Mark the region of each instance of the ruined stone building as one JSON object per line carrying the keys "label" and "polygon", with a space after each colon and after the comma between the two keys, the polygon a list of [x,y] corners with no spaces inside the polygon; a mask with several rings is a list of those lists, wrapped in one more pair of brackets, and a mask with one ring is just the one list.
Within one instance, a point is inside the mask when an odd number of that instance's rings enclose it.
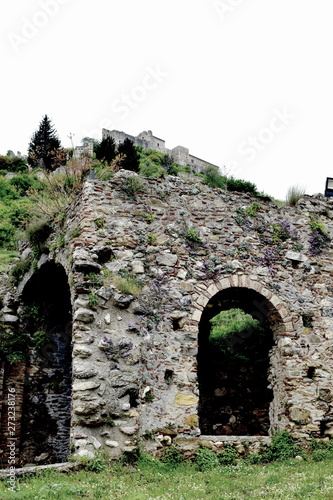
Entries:
{"label": "ruined stone building", "polygon": [[[137,174],[121,170],[109,181],[88,180],[77,199],[66,211],[65,218],[44,235],[39,258],[4,297],[1,312],[2,330],[8,335],[26,335],[30,338],[27,359],[13,364],[3,360],[0,373],[2,462],[5,467],[8,413],[8,389],[15,387],[17,448],[21,463],[49,463],[66,460],[68,454],[92,456],[97,450],[105,450],[112,458],[134,449],[139,441],[149,450],[158,450],[173,443],[189,454],[203,442],[216,451],[229,441],[241,449],[245,443],[253,453],[277,430],[286,429],[297,440],[307,443],[313,438],[326,438],[332,436],[333,328],[333,254],[329,239],[333,232],[333,200],[320,195],[303,197],[295,206],[277,207],[274,202],[244,194],[212,189],[195,179],[168,176],[165,180],[143,179],[140,191],[128,191],[128,178]],[[260,359],[234,362],[221,359],[209,344],[210,321],[217,313],[238,307],[259,321],[266,334],[260,348]],[[233,346],[256,345],[255,333],[248,331],[246,335],[232,337]],[[31,339],[46,333],[47,337],[34,351]],[[20,261],[33,260],[32,248],[26,247]],[[39,332],[42,315],[44,333]]]}
{"label": "ruined stone building", "polygon": [[166,148],[164,140],[154,136],[151,130],[142,132],[137,136],[133,136],[123,132],[115,130],[111,131],[104,129],[102,131],[102,139],[109,137],[113,138],[117,146],[118,145],[123,142],[126,138],[131,140],[135,146],[141,146],[144,150],[151,149],[167,154],[177,163],[182,166],[190,166],[192,171],[199,172],[205,167],[213,164],[189,154],[189,149],[182,146],[178,146],[172,149]]}

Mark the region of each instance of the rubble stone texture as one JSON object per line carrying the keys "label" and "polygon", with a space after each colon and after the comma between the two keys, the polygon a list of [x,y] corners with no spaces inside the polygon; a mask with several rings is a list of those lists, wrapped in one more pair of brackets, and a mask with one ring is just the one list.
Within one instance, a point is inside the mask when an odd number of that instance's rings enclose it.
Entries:
{"label": "rubble stone texture", "polygon": [[[312,438],[328,437],[332,434],[333,316],[333,254],[330,243],[319,253],[312,255],[310,222],[314,217],[325,225],[328,235],[333,235],[333,202],[321,195],[305,196],[293,207],[278,208],[274,202],[244,194],[209,188],[196,179],[170,176],[162,180],[144,179],[141,191],[130,196],[126,190],[128,172],[119,171],[110,182],[87,181],[78,200],[68,209],[66,223],[49,238],[55,241],[59,232],[65,232],[66,244],[64,248],[53,248],[46,260],[61,263],[66,272],[72,298],[72,378],[71,451],[79,456],[103,449],[112,457],[134,449],[141,435],[147,449],[156,450],[173,443],[190,453],[204,442],[213,450],[221,450],[225,443],[233,443],[241,450],[246,443],[254,454],[273,431],[285,429],[298,440],[308,442]],[[267,354],[268,372],[265,376],[273,398],[266,403],[267,408],[255,408],[249,419],[264,418],[267,429],[254,435],[233,433],[241,419],[241,409],[222,403],[228,388],[222,378],[216,380],[211,401],[215,412],[220,404],[229,422],[209,422],[216,431],[212,436],[203,435],[201,427],[210,419],[209,410],[205,409],[206,395],[201,392],[207,357],[200,357],[209,333],[202,319],[212,310],[235,307],[243,307],[267,327],[272,338],[271,348]],[[7,329],[20,315],[20,295],[3,312],[2,320]],[[120,280],[139,279],[141,290],[123,290]],[[247,211],[253,202],[260,203],[260,208],[254,216]],[[32,378],[35,361],[30,359],[27,364]],[[4,386],[10,383],[5,374],[7,369],[2,371]],[[249,379],[248,383],[250,393],[257,383]],[[95,221],[104,218],[103,227],[97,227]],[[74,228],[79,228],[79,236],[71,237]],[[282,227],[286,228],[285,235],[277,230]]]}

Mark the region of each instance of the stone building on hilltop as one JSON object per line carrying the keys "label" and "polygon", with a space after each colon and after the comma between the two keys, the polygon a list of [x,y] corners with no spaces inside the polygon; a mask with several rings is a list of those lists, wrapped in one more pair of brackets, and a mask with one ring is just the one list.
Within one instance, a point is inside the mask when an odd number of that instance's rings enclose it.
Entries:
{"label": "stone building on hilltop", "polygon": [[166,148],[164,140],[154,136],[151,130],[142,132],[137,136],[133,136],[123,132],[115,130],[111,131],[104,129],[102,131],[102,138],[112,137],[117,145],[123,142],[127,138],[133,142],[135,146],[141,146],[144,150],[151,149],[167,154],[172,157],[175,162],[182,166],[190,166],[193,172],[198,172],[203,168],[212,164],[206,161],[196,157],[190,154],[188,149],[182,146],[178,146],[172,149]]}

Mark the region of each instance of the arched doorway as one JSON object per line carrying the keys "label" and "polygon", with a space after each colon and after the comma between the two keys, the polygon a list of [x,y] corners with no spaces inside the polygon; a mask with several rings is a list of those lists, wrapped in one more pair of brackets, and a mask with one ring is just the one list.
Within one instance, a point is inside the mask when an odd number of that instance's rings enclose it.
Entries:
{"label": "arched doorway", "polygon": [[[269,411],[274,395],[268,380],[268,376],[270,368],[270,353],[276,342],[276,330],[281,319],[277,311],[270,301],[255,290],[243,287],[231,287],[219,292],[210,299],[203,311],[199,325],[198,377],[199,383],[199,425],[203,435],[268,435],[270,426]],[[254,319],[258,328],[250,327],[229,335],[222,348],[218,347],[212,341],[212,320],[222,311],[231,311],[240,310],[242,314]]]}
{"label": "arched doorway", "polygon": [[22,433],[22,462],[52,463],[65,461],[69,453],[72,380],[71,325],[72,317],[70,291],[67,276],[63,267],[55,262],[47,262],[31,277],[24,289],[22,297],[23,301],[23,326],[28,333],[33,348],[28,361],[23,412]]}

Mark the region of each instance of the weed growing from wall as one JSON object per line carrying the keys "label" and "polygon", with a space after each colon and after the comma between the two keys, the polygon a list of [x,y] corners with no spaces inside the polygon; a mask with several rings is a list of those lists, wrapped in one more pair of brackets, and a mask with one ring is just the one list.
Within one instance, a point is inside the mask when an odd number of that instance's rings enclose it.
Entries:
{"label": "weed growing from wall", "polygon": [[310,227],[312,232],[309,240],[310,246],[310,255],[313,256],[319,255],[323,252],[324,248],[328,246],[331,240],[331,239],[327,232],[325,225],[313,216],[311,214],[310,219]]}

